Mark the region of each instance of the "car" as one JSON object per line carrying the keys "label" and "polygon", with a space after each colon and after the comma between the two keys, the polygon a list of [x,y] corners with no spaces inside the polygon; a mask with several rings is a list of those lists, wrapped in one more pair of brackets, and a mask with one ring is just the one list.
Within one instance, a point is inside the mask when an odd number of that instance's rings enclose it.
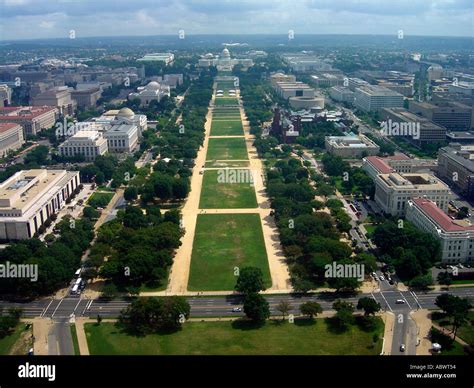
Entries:
{"label": "car", "polygon": [[464,266],[460,263],[456,266],[460,269],[464,269]]}
{"label": "car", "polygon": [[405,352],[405,346],[406,345],[402,344],[400,346],[400,352]]}
{"label": "car", "polygon": [[238,307],[234,307],[233,309],[232,307],[232,312],[242,312],[242,308]]}
{"label": "car", "polygon": [[394,283],[393,279],[390,279],[389,282],[390,285],[394,285]]}
{"label": "car", "polygon": [[380,278],[381,281],[384,281],[385,280],[384,276],[381,275]]}
{"label": "car", "polygon": [[396,304],[405,304],[405,300],[401,299],[397,299],[396,302]]}

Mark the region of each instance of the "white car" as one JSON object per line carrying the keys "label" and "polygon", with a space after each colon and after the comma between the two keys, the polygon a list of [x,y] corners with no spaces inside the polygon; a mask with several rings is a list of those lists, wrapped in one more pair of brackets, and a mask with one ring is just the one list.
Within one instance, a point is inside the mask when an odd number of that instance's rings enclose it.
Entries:
{"label": "white car", "polygon": [[232,312],[242,312],[242,308],[238,307],[234,307],[236,308],[232,308]]}
{"label": "white car", "polygon": [[381,275],[380,277],[380,281],[384,281],[385,280],[384,276]]}

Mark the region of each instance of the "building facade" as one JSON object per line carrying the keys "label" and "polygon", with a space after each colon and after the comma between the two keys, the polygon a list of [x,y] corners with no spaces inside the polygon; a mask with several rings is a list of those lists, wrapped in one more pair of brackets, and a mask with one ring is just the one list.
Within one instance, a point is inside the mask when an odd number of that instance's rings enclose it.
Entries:
{"label": "building facade", "polygon": [[375,193],[374,200],[380,207],[384,213],[394,216],[403,217],[406,211],[408,201],[415,197],[425,197],[434,201],[442,210],[447,211],[449,201],[451,197],[451,193],[448,186],[432,175],[424,173],[409,174],[390,173],[386,174],[380,174],[375,177]]}
{"label": "building facade", "polygon": [[27,135],[35,135],[44,129],[52,128],[56,122],[58,114],[58,111],[56,107],[48,106],[19,106],[17,107],[6,107],[0,108],[0,122],[4,122],[17,123],[21,125],[23,129],[23,136],[25,139]]}
{"label": "building facade", "polygon": [[325,147],[328,153],[345,158],[360,158],[366,156],[370,156],[378,154],[380,149],[378,145],[367,137],[363,135],[348,135],[344,136],[325,136]]}
{"label": "building facade", "polygon": [[442,262],[447,264],[464,263],[472,263],[474,260],[474,226],[459,220],[453,220],[432,201],[425,198],[414,198],[408,202],[406,214],[406,219],[413,223],[419,229],[434,236],[441,243]]}
{"label": "building facade", "polygon": [[18,240],[31,238],[39,233],[40,229],[51,216],[56,213],[65,205],[67,200],[80,185],[79,171],[71,172],[63,170],[51,170],[40,169],[20,171],[0,184],[0,240]]}
{"label": "building facade", "polygon": [[5,157],[9,151],[14,151],[18,149],[23,145],[25,141],[23,135],[23,130],[20,124],[4,122],[0,122],[0,157]]}
{"label": "building facade", "polygon": [[79,131],[69,138],[58,147],[59,154],[64,157],[73,157],[79,155],[83,155],[86,161],[93,161],[98,155],[104,155],[108,150],[108,143],[101,132],[93,130],[83,130]]}

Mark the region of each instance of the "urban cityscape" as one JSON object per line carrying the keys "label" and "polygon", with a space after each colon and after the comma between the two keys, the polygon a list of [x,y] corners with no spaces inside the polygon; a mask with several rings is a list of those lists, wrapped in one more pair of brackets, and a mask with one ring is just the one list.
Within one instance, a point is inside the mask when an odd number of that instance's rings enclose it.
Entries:
{"label": "urban cityscape", "polygon": [[[1,0],[0,15],[0,356],[14,367],[14,381],[59,383],[60,363],[93,362],[97,369],[109,359],[96,356],[243,356],[311,356],[310,362],[346,363],[361,359],[398,370],[402,383],[459,384],[466,379],[472,387],[472,371],[459,369],[474,353],[474,4],[463,1],[343,1],[339,2],[315,1],[189,1],[13,1]],[[46,358],[42,356],[88,356],[72,358]]]}

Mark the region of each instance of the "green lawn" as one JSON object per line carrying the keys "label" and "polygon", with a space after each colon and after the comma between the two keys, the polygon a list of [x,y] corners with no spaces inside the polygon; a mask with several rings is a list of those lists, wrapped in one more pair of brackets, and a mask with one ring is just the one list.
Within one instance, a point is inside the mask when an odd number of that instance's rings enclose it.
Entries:
{"label": "green lawn", "polygon": [[210,168],[214,167],[214,168],[218,167],[219,168],[240,167],[249,167],[249,161],[210,161],[205,163],[205,167]]}
{"label": "green lawn", "polygon": [[256,196],[252,178],[248,169],[231,169],[227,170],[223,169],[221,170],[213,170],[205,171],[203,179],[203,183],[200,200],[199,208],[204,209],[257,208]]}
{"label": "green lawn", "polygon": [[[473,346],[474,346],[474,311],[470,311],[469,314],[468,321],[464,325],[459,328],[457,332],[457,336],[466,342]],[[452,320],[445,317],[443,313],[439,312],[433,319],[439,326],[449,328],[447,329],[452,330]]]}
{"label": "green lawn", "polygon": [[78,342],[77,333],[75,324],[71,324],[70,326],[71,334],[73,345],[74,351],[74,355],[80,355],[80,352]]}
{"label": "green lawn", "polygon": [[240,120],[219,120],[213,119],[212,122],[210,136],[225,136],[240,135],[244,135],[243,128],[242,124]]}
{"label": "green lawn", "polygon": [[234,97],[216,97],[214,105],[215,104],[216,106],[233,105],[237,105],[238,103],[238,99]]}
{"label": "green lawn", "polygon": [[372,346],[372,337],[375,332],[381,337],[383,333],[383,324],[380,318],[374,332],[364,332],[356,326],[351,326],[347,332],[338,334],[331,331],[325,319],[317,319],[314,321],[296,320],[294,324],[278,321],[268,321],[263,327],[255,327],[253,323],[242,321],[226,322],[189,322],[184,324],[182,330],[171,334],[155,334],[142,337],[129,336],[115,327],[113,323],[103,323],[98,326],[94,324],[86,324],[85,329],[91,355],[378,355],[381,351],[382,340],[378,340],[377,344]]}
{"label": "green lawn", "polygon": [[94,192],[91,196],[86,203],[95,208],[101,207],[105,208],[114,196],[114,193],[98,192]]}
{"label": "green lawn", "polygon": [[[0,355],[10,355],[16,343],[20,338],[21,334],[27,329],[27,324],[20,323],[13,332],[9,335],[0,339]],[[28,350],[27,348],[21,355],[26,355]],[[20,347],[23,348],[23,346]]]}
{"label": "green lawn", "polygon": [[206,160],[247,160],[248,158],[246,144],[244,138],[224,138],[220,139],[216,138],[209,138],[209,145],[206,157]]}
{"label": "green lawn", "polygon": [[235,267],[242,268],[248,266],[261,268],[264,276],[265,284],[270,287],[271,281],[260,219],[259,214],[198,214],[192,253],[188,289],[192,291],[210,291],[233,290],[236,283]]}

